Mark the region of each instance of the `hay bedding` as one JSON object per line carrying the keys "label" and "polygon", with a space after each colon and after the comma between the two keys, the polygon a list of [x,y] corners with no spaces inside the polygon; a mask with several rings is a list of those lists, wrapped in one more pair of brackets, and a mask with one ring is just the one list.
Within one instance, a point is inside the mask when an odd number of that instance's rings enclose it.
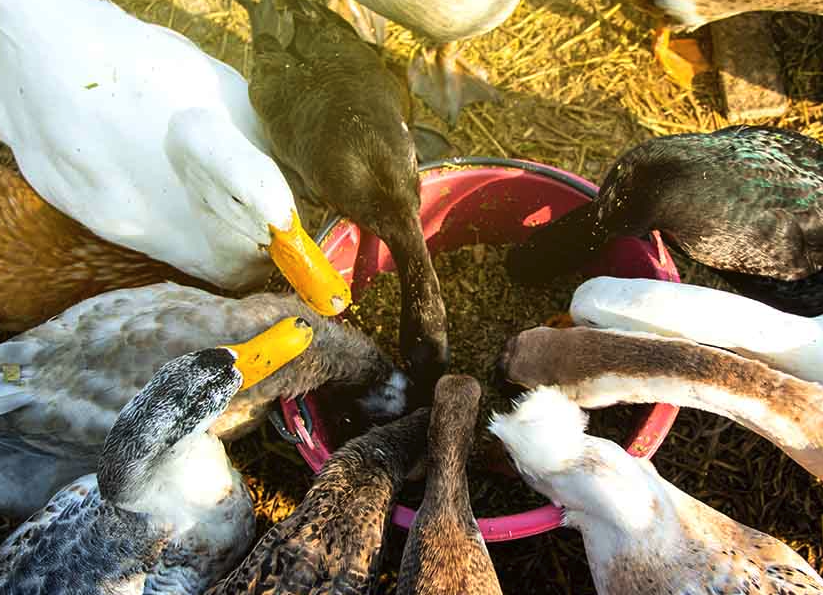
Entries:
{"label": "hay bedding", "polygon": [[[650,53],[652,21],[629,0],[524,0],[513,16],[498,29],[465,45],[464,56],[487,69],[491,80],[504,92],[502,104],[473,106],[462,113],[457,127],[451,132],[418,103],[417,118],[446,132],[461,154],[518,157],[547,163],[598,181],[619,153],[651,136],[691,131],[710,131],[725,126],[713,75],[703,76],[694,92],[681,91],[666,79]],[[686,491],[737,520],[783,539],[819,570],[823,570],[823,489],[815,480],[766,441],[719,417],[693,411],[683,411],[655,460],[662,475]],[[579,535],[563,529],[551,534],[489,547],[505,593],[550,593],[582,595],[594,593]],[[823,18],[787,13],[771,17],[792,106],[781,119],[757,122],[792,128],[823,141]],[[251,63],[247,21],[243,9],[224,0],[115,0],[125,8],[143,19],[172,27],[248,75]],[[246,476],[255,497],[259,533],[288,514],[310,486],[311,476],[295,455],[268,427],[227,447],[231,457]],[[404,62],[420,42],[410,33],[392,25],[387,45],[398,62]],[[402,532],[392,530],[381,593],[391,593],[402,546]],[[697,264],[678,262],[684,280],[717,287],[719,280]],[[316,230],[328,213],[307,207],[303,219]],[[456,364],[465,355],[455,353]]]}

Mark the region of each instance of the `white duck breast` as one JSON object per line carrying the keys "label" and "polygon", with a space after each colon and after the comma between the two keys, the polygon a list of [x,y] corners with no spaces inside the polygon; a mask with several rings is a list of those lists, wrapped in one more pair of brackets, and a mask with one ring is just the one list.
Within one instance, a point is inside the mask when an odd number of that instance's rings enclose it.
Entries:
{"label": "white duck breast", "polygon": [[266,154],[267,143],[247,96],[247,83],[236,70],[208,56],[184,37],[168,29],[138,21],[110,2],[95,0],[0,0],[0,140],[10,146],[26,179],[50,203],[103,238],[141,252],[224,288],[238,289],[264,281],[274,266],[263,246],[270,244],[269,223],[286,231],[292,223],[293,197],[279,169]]}
{"label": "white duck breast", "polygon": [[762,361],[774,368],[794,375],[805,380],[823,383],[823,317],[807,318],[782,312],[755,300],[711,288],[655,280],[597,277],[582,284],[575,292],[570,309],[574,324],[598,328],[649,332],[664,336],[686,338],[702,344],[728,349],[743,356]]}

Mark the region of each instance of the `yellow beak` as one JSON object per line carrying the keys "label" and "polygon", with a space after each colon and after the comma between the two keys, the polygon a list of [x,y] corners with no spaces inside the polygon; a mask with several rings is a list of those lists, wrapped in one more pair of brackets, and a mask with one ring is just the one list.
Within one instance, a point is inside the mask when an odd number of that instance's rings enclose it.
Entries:
{"label": "yellow beak", "polygon": [[304,319],[297,317],[291,317],[280,321],[264,332],[241,344],[221,346],[233,351],[237,358],[234,365],[243,374],[243,383],[239,390],[245,390],[258,383],[301,354],[311,343],[313,336],[312,328]]}
{"label": "yellow beak", "polygon": [[293,216],[291,230],[282,231],[269,224],[272,240],[269,250],[272,259],[304,301],[317,312],[325,316],[338,315],[351,303],[351,294],[349,286],[329,262],[318,246],[308,235],[303,228],[296,212],[292,211]]}

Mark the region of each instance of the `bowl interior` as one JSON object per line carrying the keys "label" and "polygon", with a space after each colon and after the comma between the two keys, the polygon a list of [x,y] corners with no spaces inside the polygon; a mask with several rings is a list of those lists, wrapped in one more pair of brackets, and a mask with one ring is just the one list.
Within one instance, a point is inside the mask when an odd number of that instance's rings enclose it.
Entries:
{"label": "bowl interior", "polygon": [[[559,217],[597,196],[597,187],[577,176],[540,164],[507,160],[501,167],[501,160],[473,159],[474,167],[454,167],[454,163],[464,164],[467,160],[455,160],[445,166],[425,168],[421,176],[421,220],[431,255],[476,243],[499,244],[525,241],[535,226]],[[341,220],[326,234],[321,246],[332,264],[351,283],[354,302],[358,300],[376,274],[394,269],[394,263],[385,244],[368,232],[345,220]],[[662,247],[663,265],[655,246],[644,240],[626,237],[617,239],[605,247],[597,260],[586,268],[585,274],[653,278],[679,282],[679,277],[669,254]],[[560,510],[552,506],[545,506],[520,514],[477,520],[486,541],[502,541],[534,535],[558,527],[560,522]],[[628,440],[626,448],[634,456],[651,457],[663,441],[677,414],[677,408],[658,403],[651,408],[648,415]],[[309,395],[305,401],[314,417],[313,445],[298,444],[298,450],[316,473],[335,446],[327,443],[325,430]],[[398,505],[392,518],[397,525],[409,527],[415,511]],[[294,403],[283,403],[284,416],[288,428],[293,431],[297,413]]]}

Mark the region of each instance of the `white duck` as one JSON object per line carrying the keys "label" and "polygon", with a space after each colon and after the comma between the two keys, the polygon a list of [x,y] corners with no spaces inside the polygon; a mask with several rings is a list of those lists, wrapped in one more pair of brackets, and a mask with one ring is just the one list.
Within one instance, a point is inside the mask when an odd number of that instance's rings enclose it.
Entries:
{"label": "white duck", "polygon": [[494,414],[488,429],[502,440],[521,477],[534,489],[564,508],[564,525],[581,531],[589,564],[598,595],[682,595],[702,593],[781,595],[823,593],[823,579],[795,552],[777,539],[741,524],[697,500],[659,476],[651,462],[634,457],[609,440],[585,434],[587,416],[556,387],[540,387],[523,395],[512,414]]}
{"label": "white duck", "polygon": [[235,439],[262,423],[276,398],[296,398],[323,385],[335,404],[325,412],[341,417],[337,428],[327,416],[327,431],[357,431],[361,426],[384,422],[403,413],[406,405],[406,378],[369,338],[358,329],[316,314],[293,294],[260,293],[240,299],[217,296],[201,290],[166,282],[139,288],[113,291],[85,300],[43,324],[0,344],[0,479],[0,514],[23,519],[43,504],[59,488],[78,476],[95,471],[106,435],[129,398],[152,378],[161,366],[175,357],[214,345],[245,341],[285,318],[298,316],[310,322],[315,337],[310,348],[254,387],[237,394],[210,430],[223,440]]}
{"label": "white duck", "polygon": [[225,289],[240,290],[263,284],[272,271],[272,259],[303,298],[319,312],[330,316],[343,310],[351,300],[348,287],[300,225],[291,191],[280,171],[268,154],[265,136],[247,96],[247,83],[238,72],[204,53],[184,37],[168,29],[139,21],[111,3],[97,0],[0,0],[0,141],[11,146],[23,176],[45,200],[104,239],[136,250]]}
{"label": "white duck", "polygon": [[220,441],[207,431],[237,392],[252,386],[304,351],[312,340],[312,328],[301,318],[288,318],[244,344],[212,348],[181,356],[164,365],[146,386],[125,405],[107,437],[96,476],[86,475],[56,494],[42,511],[25,522],[0,547],[0,592],[39,595],[178,593],[192,595],[202,592],[241,560],[255,535],[251,497],[241,475],[233,469]]}
{"label": "white duck", "polygon": [[704,344],[727,349],[746,357],[762,361],[772,367],[809,381],[823,383],[823,317],[808,318],[782,312],[760,302],[739,295],[700,286],[645,279],[624,279],[609,277],[597,277],[584,282],[575,292],[570,308],[572,319],[579,326],[649,332],[664,336],[685,338]]}

